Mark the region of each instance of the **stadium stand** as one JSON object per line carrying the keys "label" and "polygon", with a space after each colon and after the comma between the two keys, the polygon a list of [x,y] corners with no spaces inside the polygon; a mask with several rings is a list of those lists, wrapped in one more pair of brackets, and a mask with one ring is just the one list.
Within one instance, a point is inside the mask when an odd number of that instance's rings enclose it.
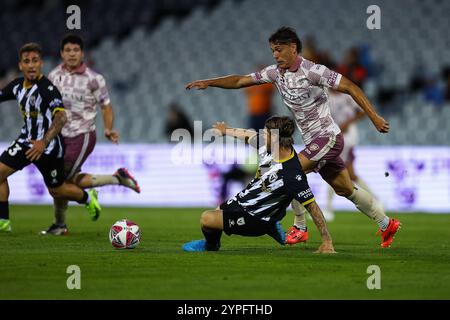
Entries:
{"label": "stadium stand", "polygon": [[[113,1],[85,1],[86,14],[83,18],[83,33],[88,41],[88,52],[97,70],[106,76],[117,118],[117,128],[126,142],[164,142],[164,116],[171,101],[178,101],[190,119],[202,120],[205,129],[215,121],[224,120],[235,126],[245,126],[245,95],[241,91],[212,89],[205,92],[199,91],[185,92],[184,85],[191,80],[234,73],[250,73],[257,64],[272,64],[271,53],[267,44],[268,35],[281,25],[289,25],[296,28],[301,38],[313,36],[321,50],[326,50],[338,61],[342,60],[345,51],[352,46],[366,46],[377,70],[364,85],[365,91],[390,122],[392,130],[388,137],[378,134],[366,119],[360,123],[360,144],[369,145],[388,144],[427,145],[447,145],[450,138],[447,122],[450,117],[450,105],[436,106],[425,101],[420,91],[413,94],[408,90],[413,73],[418,64],[422,65],[426,74],[438,75],[444,67],[450,65],[450,42],[447,35],[447,17],[445,12],[450,12],[450,2],[442,0],[421,1],[407,0],[400,2],[381,0],[377,3],[381,9],[381,30],[366,29],[366,8],[373,3],[368,0],[325,1],[286,0],[196,1],[185,0],[181,1]],[[14,1],[7,1],[6,10],[0,16],[0,29],[6,31],[5,48],[15,48],[2,53],[0,69],[6,72],[6,67],[16,64],[16,49],[26,40],[40,41],[52,56],[47,62],[46,71],[57,63],[57,44],[52,40],[66,32],[63,27],[54,33],[48,32],[56,25],[66,25],[58,3],[45,1],[49,23],[41,24],[33,18],[32,7],[19,11],[19,20],[28,22],[19,29],[11,10],[17,10]],[[0,132],[1,140],[13,140],[21,120],[4,105],[0,110],[2,121]],[[396,98],[383,103],[377,99],[377,93],[385,89],[397,92]],[[276,111],[287,115],[287,110],[276,96]],[[39,27],[34,33],[25,34],[28,23]],[[355,19],[336,18],[355,13]]]}

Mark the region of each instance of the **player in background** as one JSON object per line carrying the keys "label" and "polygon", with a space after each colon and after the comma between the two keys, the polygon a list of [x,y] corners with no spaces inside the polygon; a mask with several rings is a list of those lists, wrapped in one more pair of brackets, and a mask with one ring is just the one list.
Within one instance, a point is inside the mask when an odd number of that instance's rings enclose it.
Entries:
{"label": "player in background", "polygon": [[[194,81],[186,85],[186,89],[205,89],[209,87],[215,87],[229,89],[237,89],[269,82],[275,84],[280,93],[284,103],[292,113],[306,147],[298,154],[303,170],[307,173],[314,171],[319,173],[338,195],[345,197],[354,203],[357,208],[378,224],[382,239],[381,246],[386,247],[390,246],[400,225],[398,220],[387,217],[381,204],[369,193],[363,189],[353,185],[345,165],[340,157],[344,143],[341,131],[331,116],[328,98],[328,87],[350,95],[366,113],[378,131],[386,134],[389,130],[389,125],[375,110],[361,89],[347,78],[323,65],[313,63],[300,55],[301,49],[301,43],[296,33],[292,28],[282,27],[269,37],[269,45],[276,63],[267,67],[260,71],[247,75],[232,75],[216,78]],[[288,230],[286,241],[290,244],[306,241],[308,235],[305,223],[305,217],[306,209],[294,200],[293,204],[295,215],[294,226]]]}
{"label": "player in background", "polygon": [[49,192],[54,198],[75,201],[86,205],[89,214],[94,215],[98,214],[100,207],[97,201],[97,195],[94,189],[86,192],[76,185],[65,181],[64,170],[64,145],[60,133],[67,120],[61,95],[58,90],[41,72],[43,64],[41,47],[35,43],[27,43],[19,50],[19,68],[22,72],[23,76],[12,81],[0,91],[0,102],[16,99],[24,121],[19,137],[0,155],[0,231],[11,231],[11,223],[9,217],[9,205],[8,200],[10,191],[7,178],[17,171],[21,170],[32,163],[38,168],[42,175]]}
{"label": "player in background", "polygon": [[[89,188],[110,185],[122,185],[140,193],[140,188],[136,181],[125,168],[119,168],[113,175],[105,175],[81,173],[82,166],[95,147],[96,139],[96,132],[95,121],[97,113],[97,105],[101,108],[103,119],[105,137],[114,144],[119,142],[119,133],[113,129],[114,115],[104,77],[86,66],[84,62],[84,42],[78,35],[68,34],[61,40],[60,52],[63,62],[49,73],[49,78],[61,93],[67,114],[68,120],[62,131],[66,147],[65,151],[64,164],[66,179],[82,188]],[[66,224],[66,214],[68,206],[68,202],[64,200],[54,199],[54,223],[46,230],[40,234],[63,235],[69,231]],[[99,215],[93,215],[92,219],[97,220]]]}
{"label": "player in background", "polygon": [[[356,174],[354,167],[355,154],[354,153],[354,148],[358,143],[358,129],[356,123],[362,119],[365,115],[364,113],[349,95],[338,92],[334,90],[329,90],[329,97],[330,109],[332,117],[340,128],[344,138],[345,143],[342,152],[340,156],[344,163],[348,171],[351,180],[356,184],[373,195],[373,193],[365,182],[358,176]],[[333,204],[334,190],[329,186],[327,196],[327,203],[326,208],[323,212],[327,221],[333,221],[335,217]]]}
{"label": "player in background", "polygon": [[194,240],[183,245],[184,251],[216,251],[220,249],[220,241],[223,230],[227,235],[235,234],[245,236],[256,236],[269,235],[282,245],[285,245],[285,233],[280,222],[286,214],[286,209],[294,198],[299,201],[311,215],[322,237],[322,243],[317,252],[326,253],[334,253],[333,244],[322,213],[316,202],[307,182],[307,178],[301,167],[293,147],[293,135],[295,128],[294,121],[288,117],[273,116],[266,121],[262,139],[258,139],[258,135],[255,131],[228,127],[224,122],[218,123],[214,126],[221,134],[238,138],[257,147],[259,146],[258,140],[264,140],[262,147],[258,148],[259,160],[259,166],[256,176],[243,190],[234,197],[223,203],[216,209],[203,212],[201,219],[201,230],[206,240]]}

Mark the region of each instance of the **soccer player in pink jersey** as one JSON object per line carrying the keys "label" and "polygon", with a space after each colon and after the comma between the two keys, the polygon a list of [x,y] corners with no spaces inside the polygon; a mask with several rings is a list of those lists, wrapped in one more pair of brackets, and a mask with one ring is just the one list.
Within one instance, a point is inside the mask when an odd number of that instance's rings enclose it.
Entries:
{"label": "soccer player in pink jersey", "polygon": [[[66,110],[68,121],[62,130],[65,146],[64,166],[67,180],[72,182],[83,188],[89,188],[107,185],[122,185],[140,193],[140,188],[137,182],[130,174],[126,168],[119,168],[113,175],[102,175],[81,173],[81,167],[95,147],[96,139],[95,119],[97,114],[97,105],[101,107],[104,126],[104,135],[110,142],[119,143],[119,133],[113,129],[114,115],[104,77],[91,69],[83,62],[84,56],[84,42],[80,36],[73,34],[68,34],[62,40],[60,49],[63,63],[50,72],[49,78],[61,93]],[[62,200],[54,199],[55,215],[55,221],[48,229],[40,234],[65,235],[68,231],[65,221],[68,202]],[[98,220],[98,215],[90,217],[94,220]]]}
{"label": "soccer player in pink jersey", "polygon": [[[387,217],[381,204],[369,193],[363,189],[353,185],[344,163],[340,157],[344,145],[343,136],[340,129],[331,116],[328,98],[328,87],[350,95],[365,112],[379,132],[386,134],[389,130],[389,124],[385,119],[378,115],[362,90],[347,78],[323,65],[313,63],[300,55],[301,49],[301,42],[294,29],[287,27],[282,27],[270,36],[269,43],[276,64],[267,67],[257,72],[247,75],[232,75],[216,78],[194,81],[187,84],[185,89],[205,89],[209,87],[215,87],[229,89],[237,89],[269,82],[274,83],[281,95],[284,103],[292,113],[306,146],[298,155],[303,170],[307,173],[314,171],[319,173],[338,195],[343,196],[353,202],[358,209],[378,224],[382,239],[381,247],[389,247],[400,225],[398,220]],[[293,207],[296,215],[294,225],[287,233],[286,243],[292,244],[308,240],[308,235],[304,220],[306,209],[297,202],[293,201]]]}

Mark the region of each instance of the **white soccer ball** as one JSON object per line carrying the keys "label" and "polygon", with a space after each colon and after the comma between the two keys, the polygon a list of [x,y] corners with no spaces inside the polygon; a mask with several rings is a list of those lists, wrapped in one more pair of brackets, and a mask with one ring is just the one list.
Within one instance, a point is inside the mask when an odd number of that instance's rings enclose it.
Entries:
{"label": "white soccer ball", "polygon": [[113,224],[110,230],[109,237],[111,243],[115,248],[122,249],[131,249],[136,247],[140,242],[141,238],[141,234],[140,229],[138,225],[132,221],[125,219],[123,219],[118,221]]}

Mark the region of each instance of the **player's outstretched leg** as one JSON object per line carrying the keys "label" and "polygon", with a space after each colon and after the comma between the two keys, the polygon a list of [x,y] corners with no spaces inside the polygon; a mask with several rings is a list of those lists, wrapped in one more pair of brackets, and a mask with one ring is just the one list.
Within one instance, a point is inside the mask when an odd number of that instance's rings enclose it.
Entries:
{"label": "player's outstretched leg", "polygon": [[385,214],[383,207],[379,201],[372,195],[365,190],[359,187],[353,186],[349,176],[347,170],[345,169],[332,179],[328,179],[327,181],[333,188],[338,195],[345,197],[354,203],[357,209],[376,222],[380,228],[379,232],[382,238],[381,245],[383,247],[389,247],[391,244],[400,226],[400,222],[398,220],[390,218]]}
{"label": "player's outstretched leg", "polygon": [[220,241],[222,233],[223,227],[223,217],[222,210],[210,210],[203,212],[200,222],[201,222],[201,229],[205,239],[199,240],[194,240],[186,243],[181,247],[185,251],[191,252],[214,251],[218,251],[220,248]]}
{"label": "player's outstretched leg", "polygon": [[119,168],[114,174],[110,175],[92,174],[80,173],[70,180],[83,189],[98,187],[109,185],[121,185],[131,189],[139,194],[141,191],[139,184],[126,168]]}
{"label": "player's outstretched leg", "polygon": [[117,178],[119,182],[119,185],[121,185],[129,188],[133,190],[138,193],[142,192],[138,183],[135,179],[129,172],[126,168],[119,168],[114,174],[113,176]]}

